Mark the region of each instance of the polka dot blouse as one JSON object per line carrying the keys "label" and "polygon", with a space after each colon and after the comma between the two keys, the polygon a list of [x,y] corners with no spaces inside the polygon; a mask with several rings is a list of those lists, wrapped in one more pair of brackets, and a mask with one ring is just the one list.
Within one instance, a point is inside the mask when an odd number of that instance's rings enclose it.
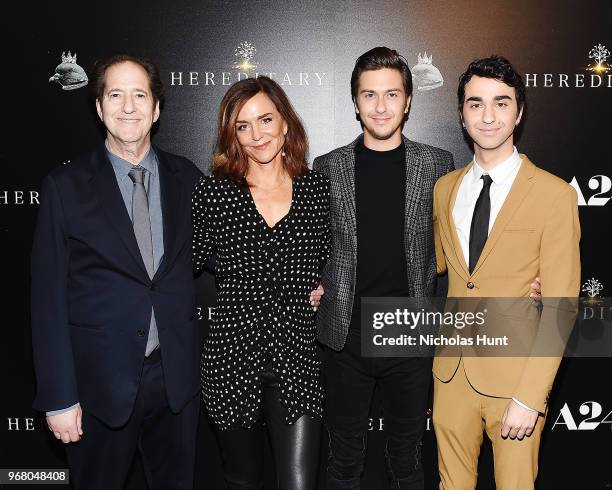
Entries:
{"label": "polka dot blouse", "polygon": [[250,428],[259,420],[262,400],[260,375],[270,366],[279,379],[281,402],[286,409],[286,423],[291,424],[305,414],[320,419],[322,408],[322,389],[319,377],[320,366],[317,350],[314,312],[309,301],[310,292],[318,284],[321,269],[328,257],[330,244],[329,203],[329,181],[313,170],[293,182],[292,200],[289,212],[273,227],[269,227],[258,211],[250,192],[239,188],[229,180],[210,176],[201,177],[194,190],[193,198],[194,252],[194,268],[198,274],[208,259],[215,253],[218,294],[208,337],[205,341],[201,366],[201,375],[204,405],[218,429]]}

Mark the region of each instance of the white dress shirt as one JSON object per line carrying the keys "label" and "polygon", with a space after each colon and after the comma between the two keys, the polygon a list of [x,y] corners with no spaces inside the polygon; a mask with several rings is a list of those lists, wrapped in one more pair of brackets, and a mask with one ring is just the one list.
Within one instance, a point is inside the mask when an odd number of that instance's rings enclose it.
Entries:
{"label": "white dress shirt", "polygon": [[[472,168],[464,176],[459,187],[453,211],[453,219],[466,264],[469,264],[469,243],[471,223],[476,202],[484,185],[481,176],[486,173],[491,177],[490,198],[491,205],[488,232],[490,232],[519,171],[521,164],[521,159],[516,148],[513,146],[513,153],[506,160],[489,171],[485,171],[478,163],[474,155]],[[535,411],[513,397],[514,401],[522,407],[531,411]]]}
{"label": "white dress shirt", "polygon": [[453,211],[453,219],[466,263],[469,264],[469,242],[471,223],[476,202],[483,187],[482,175],[486,173],[491,177],[492,181],[490,192],[491,211],[489,221],[489,234],[517,175],[521,165],[521,159],[515,146],[510,157],[490,171],[485,171],[478,163],[474,156],[472,168],[465,174],[459,187]]}

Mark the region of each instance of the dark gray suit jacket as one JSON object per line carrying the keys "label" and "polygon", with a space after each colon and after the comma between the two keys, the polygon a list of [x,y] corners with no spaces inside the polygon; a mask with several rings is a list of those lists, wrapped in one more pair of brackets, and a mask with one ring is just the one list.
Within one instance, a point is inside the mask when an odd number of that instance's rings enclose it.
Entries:
{"label": "dark gray suit jacket", "polygon": [[[355,204],[355,145],[363,135],[348,145],[334,150],[314,160],[314,169],[320,172],[330,180],[330,204],[332,239],[331,254],[322,275],[322,283],[325,291],[317,315],[317,335],[320,342],[335,350],[341,350],[344,346],[348,332],[353,307],[357,259],[357,244]],[[410,295],[414,297],[434,296],[436,283],[436,264],[432,221],[433,187],[438,178],[454,169],[452,154],[444,150],[409,140],[403,136],[406,152],[406,171],[405,252]]]}

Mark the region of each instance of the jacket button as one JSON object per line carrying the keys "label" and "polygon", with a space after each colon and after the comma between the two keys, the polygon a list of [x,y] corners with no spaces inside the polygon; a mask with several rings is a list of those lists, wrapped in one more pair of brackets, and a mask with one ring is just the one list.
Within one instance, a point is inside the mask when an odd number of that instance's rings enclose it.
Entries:
{"label": "jacket button", "polygon": [[469,289],[473,289],[475,286],[473,282],[468,282],[467,284],[467,288]]}
{"label": "jacket button", "polygon": [[151,291],[155,291],[156,289],[156,285],[153,283],[152,282],[149,288]]}
{"label": "jacket button", "polygon": [[138,331],[136,332],[139,337],[144,337],[145,335],[145,331],[141,329],[138,329],[140,330],[136,330]]}

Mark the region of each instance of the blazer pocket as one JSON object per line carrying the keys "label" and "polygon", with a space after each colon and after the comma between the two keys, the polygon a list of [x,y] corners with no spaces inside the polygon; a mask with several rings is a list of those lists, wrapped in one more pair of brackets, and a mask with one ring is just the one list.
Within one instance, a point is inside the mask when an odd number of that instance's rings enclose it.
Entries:
{"label": "blazer pocket", "polygon": [[535,228],[506,228],[503,233],[533,233],[536,231]]}

